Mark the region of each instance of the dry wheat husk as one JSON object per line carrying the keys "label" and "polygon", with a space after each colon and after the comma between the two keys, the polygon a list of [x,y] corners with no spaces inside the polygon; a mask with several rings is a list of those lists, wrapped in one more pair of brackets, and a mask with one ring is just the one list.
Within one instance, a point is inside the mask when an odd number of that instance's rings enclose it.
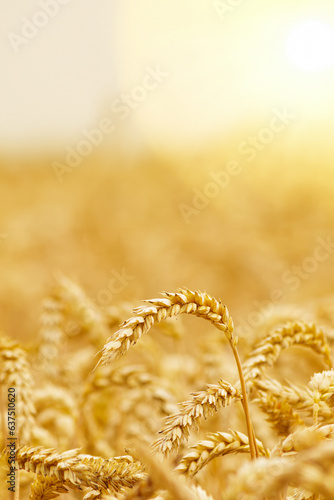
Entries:
{"label": "dry wheat husk", "polygon": [[243,368],[245,380],[248,381],[261,377],[266,369],[273,366],[282,351],[294,345],[302,345],[310,348],[322,356],[328,367],[332,366],[330,354],[330,348],[324,332],[313,324],[300,321],[296,321],[274,329],[266,338],[259,342],[252,352],[248,356],[247,360],[243,364]]}
{"label": "dry wheat husk", "polygon": [[48,477],[57,479],[62,485],[67,486],[75,490],[81,490],[85,488],[89,488],[96,491],[108,493],[110,491],[118,492],[127,487],[132,486],[147,476],[141,464],[135,461],[130,456],[118,457],[107,460],[99,457],[95,457],[88,455],[80,455],[77,450],[69,450],[63,453],[58,453],[53,449],[47,449],[40,447],[32,447],[24,446],[17,449],[16,456],[17,467],[24,470]]}
{"label": "dry wheat husk", "polygon": [[182,313],[194,315],[211,321],[215,326],[226,334],[227,338],[231,339],[233,332],[233,322],[229,316],[228,309],[221,302],[205,293],[197,291],[193,292],[186,288],[181,288],[175,293],[163,293],[163,298],[147,300],[150,306],[143,306],[134,310],[136,315],[120,325],[120,328],[113,336],[109,338],[102,351],[102,356],[98,364],[104,365],[109,363],[114,359],[121,355],[126,353],[130,346],[134,344],[141,338],[143,334],[147,333],[153,325],[165,319]]}
{"label": "dry wheat husk", "polygon": [[29,496],[29,500],[51,500],[58,497],[60,493],[67,493],[68,489],[55,477],[46,477],[41,475],[37,475],[35,479],[31,485],[31,491]]}
{"label": "dry wheat husk", "polygon": [[33,429],[35,425],[35,417],[36,411],[34,401],[34,383],[31,372],[27,354],[23,348],[17,343],[3,336],[0,336],[0,382],[3,396],[7,397],[8,388],[15,388],[16,406],[16,431],[19,437],[21,443],[26,443],[30,441]]}
{"label": "dry wheat husk", "polygon": [[[191,478],[212,460],[218,457],[234,453],[249,453],[250,450],[248,437],[244,434],[235,430],[231,430],[229,433],[223,432],[210,433],[205,440],[199,442],[191,447],[192,451],[188,453],[183,457],[175,470]],[[262,443],[257,439],[257,445],[258,451],[261,456],[269,456],[269,451],[265,449]]]}
{"label": "dry wheat husk", "polygon": [[242,394],[226,381],[220,380],[218,385],[208,385],[206,391],[194,393],[192,400],[181,403],[179,403],[180,411],[165,418],[166,425],[160,430],[161,437],[154,442],[152,446],[157,451],[167,454],[173,450],[177,450],[181,443],[187,440],[192,427],[198,425],[199,420],[203,417],[205,418],[222,407],[230,405],[233,400],[242,400]]}

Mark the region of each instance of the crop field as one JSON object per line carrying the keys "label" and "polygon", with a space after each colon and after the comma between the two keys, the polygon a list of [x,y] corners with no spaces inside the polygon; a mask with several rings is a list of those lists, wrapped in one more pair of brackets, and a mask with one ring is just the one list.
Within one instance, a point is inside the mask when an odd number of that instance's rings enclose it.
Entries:
{"label": "crop field", "polygon": [[[0,285],[2,327],[0,342],[2,473],[1,498],[42,499],[154,498],[205,499],[333,498],[334,373],[332,369],[334,332],[333,283],[333,183],[324,166],[320,174],[307,158],[290,158],[290,169],[280,170],[280,159],[273,150],[224,186],[207,188],[213,178],[192,159],[180,169],[179,161],[145,156],[137,164],[114,170],[95,157],[59,184],[44,159],[26,171],[3,168],[1,175],[1,245],[2,277]],[[211,168],[217,178],[223,178],[227,161]],[[7,490],[15,475],[16,492]],[[16,457],[11,462],[11,445]]]}

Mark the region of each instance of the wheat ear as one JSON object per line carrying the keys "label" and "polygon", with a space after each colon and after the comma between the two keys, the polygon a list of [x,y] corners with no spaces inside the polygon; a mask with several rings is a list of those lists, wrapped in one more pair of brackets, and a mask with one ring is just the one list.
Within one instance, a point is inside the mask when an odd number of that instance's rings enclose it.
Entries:
{"label": "wheat ear", "polygon": [[319,494],[329,500],[334,500],[334,450],[332,442],[320,442],[319,444],[297,454],[298,460],[285,459],[282,467],[271,471],[270,479],[267,483],[265,488],[263,494],[269,496],[273,491],[277,492],[281,491],[290,484],[298,486],[318,495],[313,498],[318,498]]}
{"label": "wheat ear", "polygon": [[221,301],[212,297],[205,292],[196,291],[194,292],[186,288],[181,288],[175,293],[163,292],[163,298],[147,300],[151,305],[148,307],[145,306],[135,309],[136,316],[124,322],[119,329],[108,341],[102,350],[102,356],[97,365],[101,364],[104,365],[126,352],[143,334],[148,332],[153,325],[167,318],[183,313],[195,315],[204,319],[211,321],[219,330],[223,331],[230,344],[237,366],[243,397],[242,401],[250,444],[251,458],[255,458],[258,454],[256,446],[256,441],[250,415],[247,394],[243,372],[237,348],[237,337],[233,335],[234,325],[227,308]]}
{"label": "wheat ear", "polygon": [[227,382],[220,380],[218,385],[208,385],[206,391],[197,392],[192,395],[192,400],[179,403],[180,411],[165,418],[166,425],[159,432],[163,435],[152,444],[155,451],[167,454],[173,450],[177,450],[181,443],[187,440],[192,427],[198,425],[199,421],[203,416],[205,418],[220,408],[230,405],[233,399],[237,399],[241,400],[242,396],[240,392]]}
{"label": "wheat ear", "polygon": [[313,426],[303,429],[298,429],[293,433],[288,436],[281,442],[274,447],[271,452],[271,456],[281,456],[286,454],[290,455],[295,454],[303,450],[310,448],[321,441],[331,439],[333,439],[334,433],[334,424],[327,424],[329,425],[318,426]]}
{"label": "wheat ear", "polygon": [[151,478],[149,477],[146,479],[141,481],[136,485],[129,491],[122,496],[121,500],[147,500],[153,497],[156,491],[156,487],[154,485]]}
{"label": "wheat ear", "polygon": [[319,354],[323,356],[326,364],[330,367],[332,366],[330,355],[330,348],[326,338],[322,330],[316,327],[313,323],[297,322],[292,322],[273,330],[267,337],[260,342],[250,354],[242,366],[246,382],[247,381],[258,378],[262,375],[266,368],[272,367],[279,356],[282,350],[294,345],[301,345],[309,347]]}
{"label": "wheat ear", "polygon": [[[222,432],[210,433],[205,440],[199,442],[191,447],[193,451],[189,452],[184,456],[175,470],[191,478],[212,460],[217,457],[235,453],[250,453],[249,438],[244,434],[235,430],[231,430],[229,433]],[[262,443],[257,439],[257,445],[258,451],[261,456],[269,456],[269,451],[265,449]]]}
{"label": "wheat ear", "polygon": [[37,475],[31,485],[31,491],[28,500],[51,500],[57,497],[61,493],[67,493],[68,489],[55,477],[48,477]]}
{"label": "wheat ear", "polygon": [[102,356],[98,364],[106,365],[114,359],[121,355],[126,353],[130,346],[134,344],[141,338],[143,334],[147,333],[153,325],[166,319],[183,313],[195,315],[202,318],[210,321],[219,329],[223,331],[229,340],[233,337],[233,323],[226,306],[216,299],[211,297],[204,292],[197,291],[193,292],[185,288],[181,288],[175,293],[162,293],[163,298],[145,300],[151,306],[144,306],[134,309],[136,315],[120,325],[120,329],[111,337],[109,338],[102,351]]}
{"label": "wheat ear", "polygon": [[68,320],[71,318],[75,320],[83,333],[87,333],[91,342],[96,345],[105,337],[107,330],[103,315],[91,300],[87,296],[83,289],[78,285],[65,276],[60,273],[59,272],[57,278],[58,284],[55,288],[54,292],[60,302],[63,306],[64,313]]}
{"label": "wheat ear", "polygon": [[147,449],[140,445],[137,445],[135,453],[141,462],[147,465],[149,469],[149,476],[156,490],[159,489],[167,490],[173,500],[196,500],[197,496],[188,489],[185,485],[180,476],[175,476],[168,464],[156,459]]}
{"label": "wheat ear", "polygon": [[313,403],[313,400],[309,390],[304,387],[299,387],[287,381],[287,385],[284,385],[272,378],[262,377],[264,378],[256,379],[253,382],[254,387],[259,391],[265,392],[291,405],[294,409],[308,412]]}
{"label": "wheat ear", "polygon": [[330,408],[334,392],[334,370],[330,370],[328,371],[324,371],[320,373],[315,373],[312,377],[308,385],[312,396],[313,404],[313,418],[315,426],[318,422],[319,412],[322,413],[321,411],[324,404],[329,411],[331,418],[332,416],[332,412]]}
{"label": "wheat ear", "polygon": [[269,460],[265,458],[261,458],[255,461],[246,463],[236,474],[231,480],[229,485],[224,495],[224,500],[234,500],[237,498],[241,498],[249,500],[263,500],[267,498],[279,498],[279,493],[285,490],[289,484],[300,487],[310,491],[310,492],[323,495],[327,500],[334,500],[334,450],[332,442],[325,442],[297,454],[298,460],[294,460],[290,457],[274,457]]}
{"label": "wheat ear", "polygon": [[30,441],[32,432],[35,422],[35,417],[36,411],[34,403],[33,390],[34,383],[31,374],[26,352],[15,342],[5,337],[0,337],[0,384],[7,389],[11,387],[15,388],[17,403],[17,425],[20,441],[24,443]]}
{"label": "wheat ear", "polygon": [[107,460],[99,457],[95,457],[87,455],[79,455],[77,450],[69,450],[60,454],[53,449],[45,449],[41,447],[32,447],[24,446],[17,449],[16,460],[18,468],[31,472],[56,479],[62,484],[76,490],[81,490],[84,488],[90,488],[93,490],[107,492],[110,490],[117,492],[121,490],[125,487],[133,486],[138,481],[142,479],[146,476],[142,466],[139,462],[135,462],[131,457],[118,457]]}
{"label": "wheat ear", "polygon": [[304,422],[291,405],[286,401],[268,392],[258,390],[255,401],[257,402],[260,409],[267,414],[267,420],[276,430],[279,436],[287,436],[293,429],[299,425],[304,425]]}

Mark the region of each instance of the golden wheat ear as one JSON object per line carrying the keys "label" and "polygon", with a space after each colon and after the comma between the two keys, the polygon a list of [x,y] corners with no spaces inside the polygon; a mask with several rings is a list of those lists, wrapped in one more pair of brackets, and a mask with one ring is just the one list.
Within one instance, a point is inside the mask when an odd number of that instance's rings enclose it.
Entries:
{"label": "golden wheat ear", "polygon": [[80,454],[78,449],[69,450],[63,453],[59,453],[52,449],[46,449],[42,447],[23,446],[17,449],[16,454],[16,461],[18,469],[23,470],[54,479],[61,484],[75,491],[89,490],[86,496],[86,500],[94,498],[113,492],[121,492],[124,488],[133,486],[138,482],[146,478],[147,475],[141,463],[134,461],[132,457],[127,456],[108,459],[87,455]]}
{"label": "golden wheat ear", "polygon": [[[0,391],[3,389],[14,388],[17,400],[17,427],[21,444],[28,443],[31,439],[32,435],[32,431],[35,425],[35,418],[36,410],[34,400],[34,383],[31,372],[31,367],[28,358],[27,352],[19,344],[4,336],[0,336]],[[4,440],[6,433],[2,430]]]}
{"label": "golden wheat ear", "polygon": [[251,421],[246,388],[242,367],[237,348],[238,339],[234,334],[234,328],[233,321],[229,314],[227,307],[218,300],[204,292],[197,291],[193,292],[187,288],[181,288],[175,293],[170,293],[166,292],[162,293],[163,298],[147,300],[150,306],[143,306],[134,310],[136,315],[123,323],[120,328],[108,341],[105,345],[102,352],[102,357],[98,363],[103,365],[107,364],[121,355],[126,353],[130,347],[138,341],[144,333],[147,333],[154,324],[166,319],[183,313],[197,316],[210,321],[215,327],[224,332],[232,350],[236,362],[241,388],[243,398],[242,400],[250,446],[251,458],[254,459],[258,454],[256,441]]}
{"label": "golden wheat ear", "polygon": [[222,407],[229,406],[234,399],[241,400],[242,396],[240,392],[227,382],[220,380],[218,385],[208,385],[206,391],[193,393],[193,399],[179,404],[180,411],[165,418],[165,425],[160,432],[163,435],[152,444],[153,449],[157,452],[161,452],[167,455],[172,451],[177,450],[182,442],[187,441],[191,427],[197,427],[201,418],[205,418]]}
{"label": "golden wheat ear", "polygon": [[266,369],[272,367],[277,360],[282,351],[294,345],[301,345],[310,348],[323,357],[324,361],[329,368],[332,366],[332,362],[330,352],[330,348],[327,338],[322,329],[316,327],[314,323],[308,323],[300,321],[289,322],[284,325],[272,330],[267,337],[260,341],[249,355],[242,367],[246,381],[253,380],[261,377]]}
{"label": "golden wheat ear", "polygon": [[31,491],[28,500],[51,500],[58,497],[62,493],[68,493],[68,488],[63,485],[57,478],[40,475],[37,475],[31,485]]}
{"label": "golden wheat ear", "polygon": [[[239,431],[231,430],[229,433],[223,432],[210,433],[205,440],[199,442],[191,447],[192,450],[183,457],[175,470],[191,478],[195,475],[212,460],[220,456],[236,453],[249,453],[250,451],[249,440],[247,436]],[[259,456],[269,456],[269,450],[266,450],[261,442],[257,439],[257,445]]]}
{"label": "golden wheat ear", "polygon": [[190,314],[210,321],[219,329],[224,332],[227,338],[231,339],[233,335],[233,323],[226,306],[222,304],[220,300],[215,299],[204,292],[197,291],[193,292],[186,288],[181,288],[175,293],[163,292],[163,298],[145,300],[149,305],[136,308],[133,313],[137,314],[121,324],[119,329],[113,336],[109,338],[102,350],[102,356],[98,364],[105,365],[127,352],[131,345],[133,345],[145,334],[150,330],[153,325],[171,317],[181,314]]}
{"label": "golden wheat ear", "polygon": [[136,446],[135,454],[138,459],[147,466],[152,483],[156,490],[161,489],[167,491],[173,500],[195,500],[199,498],[185,485],[182,477],[175,475],[169,464],[164,461],[158,459],[154,456],[144,447],[140,445]]}

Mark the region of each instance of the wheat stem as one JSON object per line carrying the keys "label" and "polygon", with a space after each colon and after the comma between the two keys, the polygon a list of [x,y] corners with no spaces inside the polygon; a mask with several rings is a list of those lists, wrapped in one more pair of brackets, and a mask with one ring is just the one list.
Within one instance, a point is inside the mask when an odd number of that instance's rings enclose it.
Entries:
{"label": "wheat stem", "polygon": [[146,301],[152,305],[149,307],[142,307],[135,309],[136,316],[124,322],[113,336],[109,338],[102,351],[102,356],[96,367],[100,364],[105,365],[109,363],[121,355],[126,353],[130,347],[138,341],[144,333],[148,332],[153,325],[170,317],[183,313],[195,315],[211,321],[218,329],[224,332],[226,337],[230,344],[234,355],[238,370],[243,397],[243,405],[250,446],[251,458],[253,459],[258,456],[254,431],[252,426],[243,373],[240,360],[236,346],[238,338],[233,335],[233,322],[229,315],[227,307],[218,300],[204,292],[198,291],[194,292],[186,288],[181,288],[175,293],[163,293],[163,299],[154,299]]}
{"label": "wheat stem", "polygon": [[232,337],[229,342],[233,352],[237,366],[241,387],[241,391],[243,396],[242,403],[244,411],[247,429],[247,432],[249,440],[250,452],[252,460],[258,457],[259,455],[257,447],[255,435],[251,420],[248,401],[246,387],[239,355],[236,346],[236,340]]}

